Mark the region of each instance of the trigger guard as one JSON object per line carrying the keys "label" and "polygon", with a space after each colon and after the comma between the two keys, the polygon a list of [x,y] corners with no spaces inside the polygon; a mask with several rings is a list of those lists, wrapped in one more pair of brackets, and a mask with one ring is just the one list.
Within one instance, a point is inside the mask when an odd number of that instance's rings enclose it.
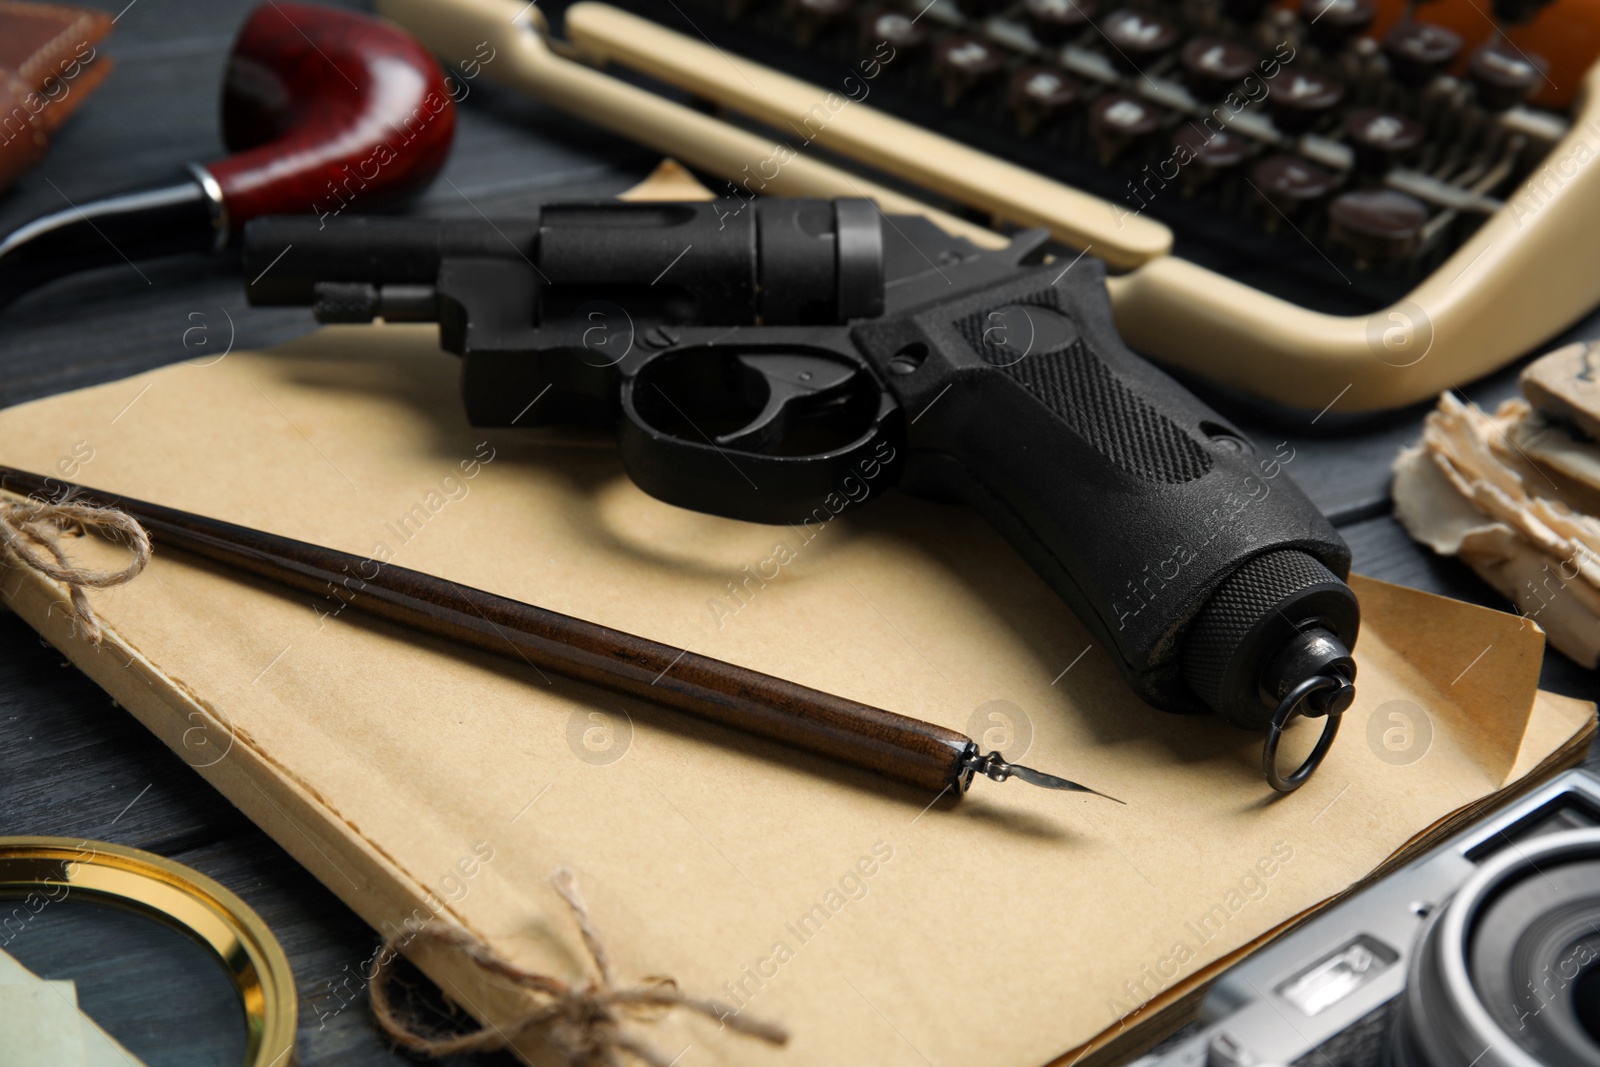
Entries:
{"label": "trigger guard", "polygon": [[857,439],[826,453],[796,456],[776,456],[686,440],[659,431],[647,423],[634,405],[638,379],[629,377],[621,389],[620,449],[626,472],[641,489],[660,500],[684,508],[750,522],[784,524],[825,519],[850,510],[894,485],[904,467],[905,455],[903,413],[893,398],[884,392],[869,426]]}

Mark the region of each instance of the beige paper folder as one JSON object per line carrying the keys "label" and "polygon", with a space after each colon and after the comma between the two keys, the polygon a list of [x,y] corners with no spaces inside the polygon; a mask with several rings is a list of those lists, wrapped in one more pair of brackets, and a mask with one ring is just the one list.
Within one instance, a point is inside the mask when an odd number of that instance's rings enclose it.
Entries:
{"label": "beige paper folder", "polygon": [[[1543,636],[1517,617],[1361,580],[1360,695],[1323,770],[1299,793],[1274,798],[1258,772],[1260,740],[1210,717],[1176,718],[1137,703],[1073,615],[977,515],[894,495],[812,531],[742,524],[667,506],[633,488],[608,441],[546,431],[474,431],[462,418],[454,363],[427,327],[328,327],[277,350],[168,369],[0,412],[0,462],[393,562],[556,609],[972,733],[1009,727],[1028,764],[1090,783],[1128,804],[981,781],[958,806],[641,703],[366,620],[356,613],[165,551],[135,583],[94,596],[112,636],[98,651],[74,638],[61,589],[31,573],[0,573],[0,594],[379,931],[437,914],[526,966],[577,978],[584,956],[569,914],[546,880],[557,865],[573,867],[623,983],[668,974],[688,993],[719,998],[791,1029],[790,1046],[774,1050],[677,1011],[638,1032],[682,1064],[1035,1064],[1148,1041],[1223,960],[1440,833],[1454,815],[1576,760],[1593,729],[1593,705],[1535,693]],[[443,989],[480,1016],[506,1021],[516,1000],[460,956],[437,948],[417,955]],[[85,559],[112,550],[84,539],[72,548]],[[1410,749],[1396,742],[1397,713],[1412,726]]]}

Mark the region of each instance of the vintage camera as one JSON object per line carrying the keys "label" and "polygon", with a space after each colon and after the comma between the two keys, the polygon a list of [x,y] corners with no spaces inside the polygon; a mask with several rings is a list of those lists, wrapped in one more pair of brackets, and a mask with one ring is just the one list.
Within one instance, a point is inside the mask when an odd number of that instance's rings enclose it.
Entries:
{"label": "vintage camera", "polygon": [[1348,898],[1223,975],[1205,996],[1195,1027],[1137,1062],[1140,1067],[1600,1067],[1600,778],[1571,771],[1382,880]]}

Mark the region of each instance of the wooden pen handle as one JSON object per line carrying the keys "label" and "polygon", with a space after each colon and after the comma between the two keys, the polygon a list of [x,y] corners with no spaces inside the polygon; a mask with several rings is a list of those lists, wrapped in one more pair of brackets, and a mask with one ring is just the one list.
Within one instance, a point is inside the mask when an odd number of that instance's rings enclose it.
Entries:
{"label": "wooden pen handle", "polygon": [[70,492],[74,502],[117,508],[140,520],[157,544],[187,551],[404,626],[672,708],[931,791],[950,788],[959,796],[971,778],[962,765],[976,744],[954,731],[675,647],[393,565],[181,511],[0,467],[0,488],[50,502]]}

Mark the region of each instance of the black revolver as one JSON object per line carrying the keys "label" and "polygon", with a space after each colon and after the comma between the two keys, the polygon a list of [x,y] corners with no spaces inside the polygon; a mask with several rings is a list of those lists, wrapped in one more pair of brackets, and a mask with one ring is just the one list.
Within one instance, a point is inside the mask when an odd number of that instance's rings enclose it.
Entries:
{"label": "black revolver", "polygon": [[[560,203],[519,219],[267,218],[247,225],[242,256],[250,303],[312,305],[320,322],[438,321],[443,347],[462,357],[465,409],[474,425],[498,427],[590,422],[616,427],[626,470],[646,492],[675,505],[759,523],[797,523],[854,508],[891,487],[979,509],[1083,620],[1142,700],[1171,712],[1215,711],[1238,727],[1267,731],[1263,773],[1282,792],[1303,784],[1325,755],[1353,695],[1359,603],[1344,581],[1352,556],[1338,533],[1266,455],[1223,418],[1121,343],[1111,320],[1102,264],[1089,258],[1048,262],[1044,231],[1021,232],[1002,250],[982,250],[918,217],[884,215],[869,201],[761,200],[732,211],[719,203]],[[1276,768],[1278,737],[1298,714],[1327,717],[1314,751],[1287,776]]]}

